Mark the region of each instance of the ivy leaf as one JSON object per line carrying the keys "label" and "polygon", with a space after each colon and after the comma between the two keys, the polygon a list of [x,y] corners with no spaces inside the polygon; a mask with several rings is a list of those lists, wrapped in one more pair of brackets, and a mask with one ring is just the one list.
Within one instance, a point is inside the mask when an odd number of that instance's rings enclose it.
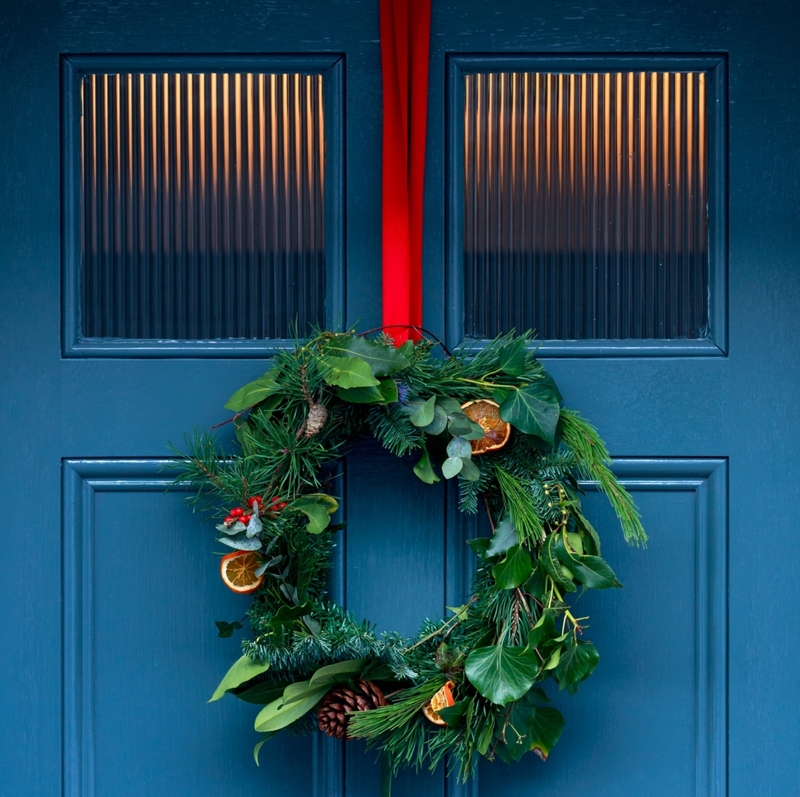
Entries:
{"label": "ivy leaf", "polygon": [[540,600],[545,596],[547,588],[546,581],[547,574],[543,566],[538,563],[534,567],[532,573],[525,586],[525,590],[536,598]]}
{"label": "ivy leaf", "polygon": [[483,559],[487,556],[487,551],[492,541],[488,538],[479,537],[477,538],[467,540],[466,543],[470,548],[479,558]]}
{"label": "ivy leaf", "polygon": [[224,406],[228,409],[237,412],[245,410],[258,403],[273,394],[280,391],[281,387],[276,380],[278,369],[274,367],[257,379],[245,385],[235,392]]}
{"label": "ivy leaf", "polygon": [[528,634],[527,647],[532,650],[538,648],[555,636],[555,615],[553,610],[549,609],[544,611]]}
{"label": "ivy leaf", "polygon": [[[289,725],[303,716],[314,707],[329,689],[328,684],[310,688],[309,681],[289,685],[284,691],[284,695],[266,706],[260,711],[255,720],[255,729],[262,732],[277,731]],[[296,687],[293,691],[289,692],[292,687]]]}
{"label": "ivy leaf", "polygon": [[459,725],[472,700],[468,698],[463,700],[456,702],[451,706],[447,706],[437,710],[437,714],[444,720],[449,727],[455,727]]}
{"label": "ivy leaf", "polygon": [[501,348],[498,364],[501,371],[511,376],[520,376],[526,371],[526,358],[525,339],[519,338]]}
{"label": "ivy leaf", "polygon": [[262,663],[253,661],[244,654],[231,666],[215,690],[208,702],[212,702],[218,700],[228,691],[237,687],[269,669],[269,662]]}
{"label": "ivy leaf", "polygon": [[526,648],[501,645],[493,645],[472,650],[465,663],[465,675],[482,696],[496,704],[505,705],[522,697],[533,685],[538,669],[538,659],[534,651]]}
{"label": "ivy leaf", "polygon": [[268,624],[277,634],[281,634],[311,610],[311,603],[307,603],[299,606],[291,606],[282,605],[268,622]]}
{"label": "ivy leaf", "polygon": [[462,470],[464,461],[461,457],[448,457],[442,465],[441,468],[445,479],[450,479],[456,476]]}
{"label": "ivy leaf", "polygon": [[408,367],[410,363],[401,351],[393,346],[374,342],[362,336],[338,336],[325,346],[326,353],[335,353],[341,356],[354,355],[367,362],[374,376],[379,377],[389,376]]}
{"label": "ivy leaf", "polygon": [[522,738],[509,740],[508,749],[511,759],[518,761],[526,751],[534,751],[542,760],[546,760],[553,747],[558,741],[564,728],[565,722],[563,715],[553,707],[537,705],[527,698],[516,703],[512,709],[509,719],[509,725],[515,728]]}
{"label": "ivy leaf", "polygon": [[448,443],[446,451],[449,457],[456,457],[464,459],[468,459],[471,458],[472,452],[470,444],[465,438],[456,436]]}
{"label": "ivy leaf", "polygon": [[440,481],[433,469],[427,449],[423,448],[422,455],[418,463],[414,466],[413,471],[421,481],[427,484],[432,484]]}
{"label": "ivy leaf", "polygon": [[398,392],[396,383],[391,379],[381,379],[376,386],[347,388],[337,387],[337,395],[340,399],[349,403],[358,404],[380,404],[384,405],[398,401]]}
{"label": "ivy leaf", "polygon": [[512,391],[500,405],[499,413],[502,419],[508,422],[521,431],[541,438],[553,446],[560,412],[558,397],[546,380],[542,379]]}
{"label": "ivy leaf", "polygon": [[431,397],[424,402],[419,403],[414,411],[409,417],[410,422],[417,427],[426,427],[434,420],[436,397]]}
{"label": "ivy leaf", "polygon": [[231,638],[235,630],[239,630],[243,628],[242,624],[238,620],[232,623],[225,621],[214,621],[218,629],[218,636],[221,638]]}
{"label": "ivy leaf", "polygon": [[360,675],[364,669],[366,663],[366,659],[356,659],[344,661],[321,667],[315,671],[310,680],[310,686],[332,685],[347,681]]}
{"label": "ivy leaf", "polygon": [[342,357],[325,355],[319,361],[320,369],[324,379],[327,384],[343,388],[374,387],[380,384],[373,374],[369,364],[359,357]]}
{"label": "ivy leaf", "polygon": [[506,553],[510,548],[518,543],[518,536],[516,530],[510,520],[504,518],[497,526],[486,551],[486,556],[496,556]]}
{"label": "ivy leaf", "polygon": [[591,675],[599,660],[599,653],[593,644],[580,641],[568,647],[562,654],[555,670],[555,676],[560,688],[566,689],[570,694],[574,694],[580,683]]}
{"label": "ivy leaf", "polygon": [[521,585],[531,575],[533,564],[530,555],[520,544],[511,547],[507,552],[505,558],[492,567],[492,574],[495,580],[497,588],[504,590],[513,589]]}
{"label": "ivy leaf", "polygon": [[434,418],[432,422],[423,428],[423,430],[426,434],[434,436],[440,434],[447,426],[448,421],[447,414],[437,402],[434,412]]}
{"label": "ivy leaf", "polygon": [[611,567],[602,559],[596,556],[585,555],[572,557],[570,568],[573,572],[576,579],[588,588],[595,589],[620,588],[623,586],[617,579]]}

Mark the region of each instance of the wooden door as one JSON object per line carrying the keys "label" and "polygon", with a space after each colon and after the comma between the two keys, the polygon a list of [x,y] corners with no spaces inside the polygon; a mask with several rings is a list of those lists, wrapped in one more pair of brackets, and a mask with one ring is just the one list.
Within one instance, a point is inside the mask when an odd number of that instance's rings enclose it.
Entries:
{"label": "wooden door", "polygon": [[[324,321],[380,325],[380,63],[377,3],[44,3],[3,7],[2,174],[3,476],[0,493],[11,540],[0,567],[0,595],[6,639],[0,659],[0,794],[117,797],[124,795],[377,795],[378,775],[371,754],[316,738],[272,740],[253,765],[252,710],[232,700],[204,705],[238,648],[236,639],[219,640],[213,620],[239,618],[246,606],[219,583],[210,528],[174,492],[164,495],[169,440],[180,446],[184,432],[218,423],[231,390],[264,371],[263,350],[235,326],[251,306],[210,302],[194,321],[175,310],[194,282],[171,281],[173,293],[135,282],[150,302],[166,301],[187,334],[172,336],[158,327],[89,326],[91,314],[105,323],[128,315],[112,302],[116,288],[154,266],[169,238],[155,233],[93,309],[82,282],[82,118],[81,80],[88,74],[320,74],[324,83],[326,167]],[[476,783],[461,788],[440,772],[402,775],[396,794],[497,794],[749,797],[796,794],[800,782],[794,637],[800,604],[792,576],[800,563],[791,537],[797,467],[794,463],[798,276],[798,139],[797,14],[790,4],[616,2],[606,7],[472,1],[433,4],[424,259],[425,325],[456,345],[468,329],[464,279],[463,135],[465,76],[488,73],[638,73],[706,70],[709,92],[708,324],[694,337],[556,338],[541,350],[568,403],[597,423],[639,504],[652,542],[645,551],[627,549],[617,538],[614,522],[592,492],[586,500],[608,542],[606,553],[627,589],[584,599],[602,662],[576,697],[555,696],[568,727],[549,760],[484,766]],[[418,484],[407,466],[366,445],[349,458],[342,492],[348,526],[340,545],[333,590],[352,610],[384,628],[413,633],[422,619],[464,599],[472,566],[462,538],[471,533],[444,487]],[[156,159],[146,162],[174,181],[189,177]],[[502,316],[514,291],[505,287],[494,312]],[[114,204],[99,190],[94,207],[106,211]]]}

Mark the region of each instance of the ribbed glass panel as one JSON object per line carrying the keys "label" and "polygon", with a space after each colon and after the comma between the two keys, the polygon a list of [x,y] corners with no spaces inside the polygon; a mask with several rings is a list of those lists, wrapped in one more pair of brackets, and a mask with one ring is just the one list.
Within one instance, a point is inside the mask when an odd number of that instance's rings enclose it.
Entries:
{"label": "ribbed glass panel", "polygon": [[88,338],[168,339],[188,340],[286,338],[295,319],[303,330],[308,322],[324,324],[325,267],[323,218],[324,130],[321,75],[232,73],[180,74],[94,74],[82,78],[82,231],[81,334]]}
{"label": "ribbed glass panel", "polygon": [[633,72],[558,74],[524,72],[466,75],[464,168],[465,208],[464,220],[465,330],[470,337],[490,337],[510,329],[535,328],[540,339],[699,339],[707,335],[708,297],[706,77],[702,72],[678,73]]}

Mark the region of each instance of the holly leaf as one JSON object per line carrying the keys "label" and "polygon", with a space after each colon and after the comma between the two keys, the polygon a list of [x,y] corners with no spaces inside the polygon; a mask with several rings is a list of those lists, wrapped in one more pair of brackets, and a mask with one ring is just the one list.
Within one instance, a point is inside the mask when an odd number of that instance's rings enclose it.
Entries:
{"label": "holly leaf", "polygon": [[499,357],[498,365],[501,371],[511,376],[520,376],[526,371],[526,355],[525,342],[524,338],[519,338],[504,346],[501,350]]}
{"label": "holly leaf", "polygon": [[501,418],[521,431],[541,438],[553,446],[560,412],[559,401],[550,384],[546,380],[542,379],[511,391],[501,404],[499,410]]}
{"label": "holly leaf", "polygon": [[535,652],[526,648],[501,645],[493,645],[472,650],[465,663],[465,675],[482,696],[499,705],[505,705],[522,697],[532,687],[538,671],[538,659]]}
{"label": "holly leaf", "polygon": [[441,468],[445,479],[451,479],[460,473],[463,467],[464,460],[459,457],[448,457],[442,465]]}
{"label": "holly leaf", "polygon": [[281,730],[303,716],[317,704],[329,689],[327,684],[311,688],[310,682],[306,681],[290,685],[281,697],[267,705],[259,712],[254,723],[256,731],[264,732]]}
{"label": "holly leaf", "polygon": [[513,589],[521,585],[531,575],[533,564],[530,555],[520,544],[511,547],[507,552],[505,558],[492,567],[492,572],[497,588],[505,590]]}
{"label": "holly leaf", "polygon": [[427,449],[423,448],[422,455],[418,463],[414,466],[413,471],[420,480],[427,484],[432,484],[440,481],[433,469]]}
{"label": "holly leaf", "polygon": [[243,655],[231,666],[215,690],[208,702],[212,702],[218,700],[228,691],[237,687],[258,675],[268,670],[270,666],[269,662],[255,662],[245,655]]}
{"label": "holly leaf", "polygon": [[235,392],[224,406],[228,409],[237,412],[245,410],[262,401],[272,394],[280,391],[281,387],[276,380],[278,369],[274,367],[257,379],[245,385]]}
{"label": "holly leaf", "polygon": [[434,420],[436,397],[430,397],[429,399],[416,405],[416,408],[409,417],[410,422],[417,427],[426,427]]}
{"label": "holly leaf", "polygon": [[359,357],[342,357],[326,355],[319,359],[320,371],[327,384],[343,388],[374,387],[380,384],[373,374],[369,364]]}
{"label": "holly leaf", "polygon": [[337,387],[337,396],[344,401],[355,404],[379,404],[383,405],[396,402],[398,399],[398,391],[396,383],[391,379],[381,379],[376,386],[347,388]]}
{"label": "holly leaf", "polygon": [[329,342],[325,348],[326,353],[332,353],[342,356],[354,355],[368,363],[373,375],[377,377],[389,376],[408,367],[410,363],[401,351],[393,346],[375,342],[361,336],[338,336]]}
{"label": "holly leaf", "polygon": [[486,556],[495,556],[505,554],[510,548],[518,543],[518,536],[515,528],[509,519],[503,519],[497,526],[486,551]]}
{"label": "holly leaf", "polygon": [[579,641],[577,643],[568,647],[562,654],[555,670],[555,676],[560,688],[565,689],[571,694],[577,691],[578,685],[592,674],[599,660],[599,654],[595,646],[591,643]]}

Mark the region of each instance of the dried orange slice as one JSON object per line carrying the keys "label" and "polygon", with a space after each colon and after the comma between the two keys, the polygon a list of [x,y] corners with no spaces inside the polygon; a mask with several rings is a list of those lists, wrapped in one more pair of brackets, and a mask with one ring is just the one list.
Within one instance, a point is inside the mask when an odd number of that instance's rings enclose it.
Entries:
{"label": "dried orange slice", "polygon": [[452,689],[456,684],[452,681],[448,681],[445,685],[434,694],[430,701],[423,706],[422,712],[427,719],[433,723],[439,725],[445,725],[446,721],[438,715],[437,710],[454,705],[454,698],[452,693]]}
{"label": "dried orange slice", "polygon": [[221,577],[226,586],[233,591],[240,594],[246,594],[254,592],[262,583],[265,575],[256,576],[255,572],[262,563],[262,559],[257,553],[250,551],[236,551],[222,557],[220,564]]}
{"label": "dried orange slice", "polygon": [[511,425],[500,417],[499,406],[496,402],[488,399],[472,400],[462,405],[462,410],[467,417],[481,426],[485,433],[481,439],[470,441],[473,456],[479,455],[502,448],[507,442],[511,433]]}

